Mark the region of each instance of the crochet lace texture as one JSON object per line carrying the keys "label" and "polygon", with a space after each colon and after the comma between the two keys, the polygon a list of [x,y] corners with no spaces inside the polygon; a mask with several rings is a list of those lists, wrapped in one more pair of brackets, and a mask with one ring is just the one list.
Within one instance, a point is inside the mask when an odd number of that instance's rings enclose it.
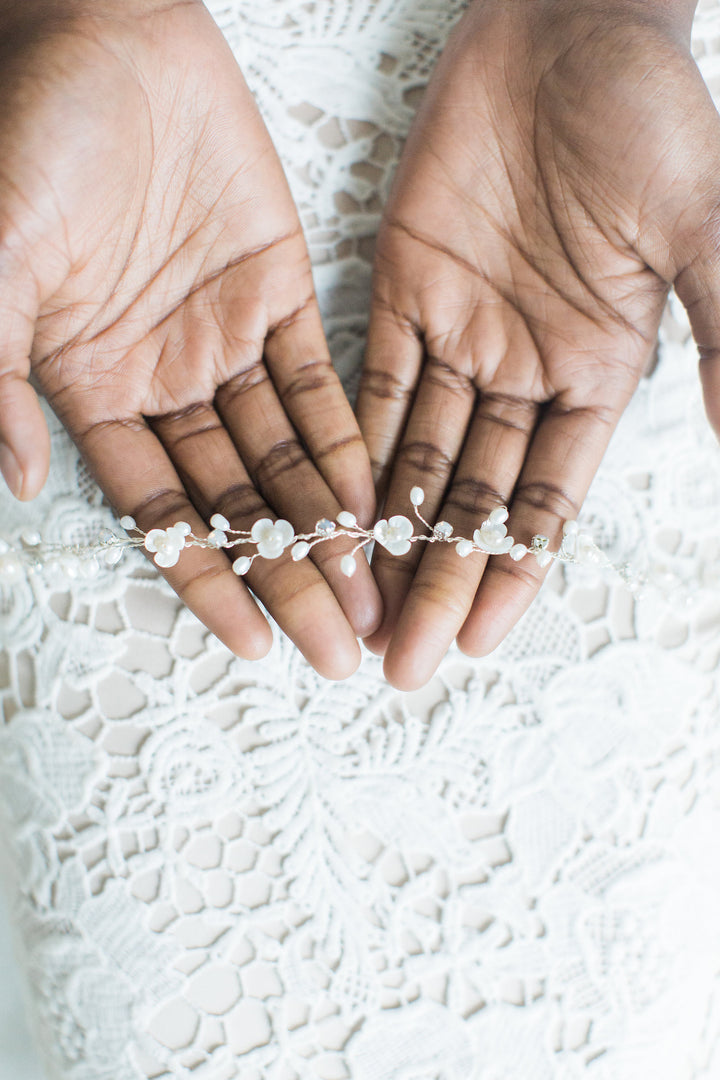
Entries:
{"label": "crochet lace texture", "polygon": [[[427,691],[405,696],[385,684],[378,659],[368,655],[356,676],[339,685],[322,681],[280,634],[268,658],[254,664],[234,658],[198,624],[141,555],[56,593],[39,579],[0,593],[0,819],[13,890],[13,915],[39,1045],[55,1080],[639,1080],[700,1080],[720,1077],[720,844],[720,597],[709,581],[720,557],[720,452],[703,414],[693,348],[681,310],[670,303],[658,368],[631,402],[585,505],[582,521],[612,558],[665,565],[688,584],[673,601],[653,595],[639,598],[581,568],[557,566],[528,615],[490,659],[472,662],[453,649]],[[211,6],[258,98],[286,166],[308,236],[332,353],[351,393],[363,345],[373,244],[381,207],[422,88],[462,4],[454,0],[219,0]],[[31,506],[3,501],[3,533],[12,540],[28,525],[61,543],[87,542],[112,520],[59,425],[52,417],[53,465],[47,489]],[[695,49],[711,89],[720,88],[720,4],[703,3],[695,22]]]}

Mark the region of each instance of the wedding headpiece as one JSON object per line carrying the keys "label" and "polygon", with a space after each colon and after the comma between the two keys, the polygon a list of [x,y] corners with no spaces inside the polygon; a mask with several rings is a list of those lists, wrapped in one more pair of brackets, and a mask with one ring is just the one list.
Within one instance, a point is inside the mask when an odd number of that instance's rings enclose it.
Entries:
{"label": "wedding headpiece", "polygon": [[477,552],[490,556],[508,554],[515,562],[533,556],[542,569],[555,560],[614,571],[632,591],[640,590],[647,577],[626,563],[614,565],[589,534],[581,530],[575,520],[565,521],[559,550],[552,551],[548,536],[535,534],[528,545],[517,541],[507,532],[508,510],[504,505],[494,509],[470,538],[455,536],[452,524],[443,520],[431,525],[420,512],[426,493],[417,485],[409,493],[416,518],[427,531],[416,533],[413,522],[402,514],[378,520],[371,529],[362,529],[353,513],[343,509],[334,520],[323,518],[317,522],[313,533],[297,533],[287,520],[258,519],[249,531],[234,530],[222,514],[214,514],[209,521],[212,529],[206,537],[195,536],[189,524],[181,520],[168,528],[143,531],[129,515],[119,521],[125,536],[108,529],[101,532],[95,542],[85,545],[63,545],[46,542],[37,530],[22,531],[18,547],[0,539],[0,585],[11,586],[29,574],[56,572],[68,578],[93,578],[103,568],[118,564],[127,550],[145,548],[160,569],[175,566],[184,547],[230,550],[243,546],[256,549],[249,554],[239,554],[231,565],[238,576],[246,575],[256,559],[276,560],[288,549],[294,562],[306,558],[315,546],[343,537],[357,541],[351,552],[341,556],[340,571],[351,578],[357,567],[355,555],[374,541],[394,556],[405,555],[415,543],[440,543],[454,545],[457,555],[463,559]]}

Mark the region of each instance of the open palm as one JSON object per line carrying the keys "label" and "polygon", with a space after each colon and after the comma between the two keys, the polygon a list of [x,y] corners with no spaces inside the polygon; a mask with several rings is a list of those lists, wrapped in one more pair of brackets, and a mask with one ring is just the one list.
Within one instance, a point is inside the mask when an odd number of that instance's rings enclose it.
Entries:
{"label": "open palm", "polygon": [[[0,466],[19,497],[32,497],[45,481],[49,439],[28,372],[72,435],[113,506],[148,529],[184,519],[199,533],[216,510],[242,530],[262,515],[283,515],[302,531],[345,506],[366,517],[373,507],[372,479],[360,432],[330,363],[314,294],[309,261],[296,211],[274,148],[230,51],[201,2],[154,3],[150,0],[94,0],[90,4],[0,3],[0,101],[0,316],[4,335],[0,381]],[[367,565],[350,581],[339,572],[340,546],[320,548],[315,564],[257,561],[248,582],[317,669],[334,678],[349,674],[360,658],[355,634],[371,632],[379,617],[379,597]],[[210,629],[241,655],[261,656],[272,640],[264,617],[223,553],[191,548],[165,576]]]}
{"label": "open palm", "polygon": [[[467,12],[439,63],[405,151],[378,243],[371,328],[358,414],[388,514],[408,512],[408,492],[415,483],[424,486],[428,520],[447,519],[466,537],[497,504],[510,506],[510,531],[520,543],[541,532],[557,542],[563,520],[575,517],[617,422],[649,361],[668,288],[673,282],[689,311],[702,357],[709,416],[720,428],[720,284],[717,280],[720,122],[688,48],[691,4],[672,14],[673,5],[641,5],[632,0],[578,5],[564,0],[479,0]],[[401,560],[378,551],[373,564],[385,603],[385,620],[368,644],[386,655],[385,672],[396,685],[410,690],[427,680],[454,637],[470,655],[484,655],[498,644],[534,597],[544,575],[533,558],[514,563],[508,556],[459,558],[451,546],[416,546]]]}

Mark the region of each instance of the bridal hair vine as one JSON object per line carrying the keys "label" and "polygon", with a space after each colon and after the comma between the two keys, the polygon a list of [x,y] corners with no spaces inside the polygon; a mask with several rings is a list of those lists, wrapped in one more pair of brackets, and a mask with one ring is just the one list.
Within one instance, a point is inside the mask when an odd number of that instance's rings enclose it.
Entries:
{"label": "bridal hair vine", "polygon": [[0,538],[0,587],[15,584],[29,575],[54,571],[67,578],[94,578],[103,568],[117,565],[127,550],[145,548],[159,568],[168,569],[176,564],[184,547],[230,550],[240,547],[255,548],[250,554],[238,554],[231,567],[238,576],[246,575],[256,559],[275,560],[288,549],[294,562],[306,558],[315,546],[342,537],[356,540],[354,548],[340,559],[340,570],[351,578],[357,569],[356,554],[374,541],[394,556],[404,556],[415,543],[440,543],[454,545],[457,555],[464,559],[476,552],[488,555],[508,554],[515,562],[532,556],[543,569],[555,561],[595,567],[615,572],[632,591],[638,591],[646,582],[645,575],[625,563],[614,565],[589,534],[582,531],[574,520],[564,522],[562,540],[557,551],[551,550],[549,537],[536,533],[528,545],[518,542],[507,532],[508,509],[502,505],[494,509],[469,538],[455,536],[452,524],[443,520],[431,525],[420,512],[426,493],[417,485],[409,493],[416,518],[427,531],[416,533],[413,521],[401,514],[378,520],[370,530],[361,527],[352,511],[341,510],[334,521],[324,518],[317,522],[313,533],[297,533],[287,520],[258,519],[249,531],[233,530],[224,515],[216,513],[209,519],[212,530],[205,538],[196,536],[187,522],[180,521],[165,529],[155,528],[145,533],[129,515],[119,519],[125,536],[106,528],[93,544],[83,545],[64,545],[45,542],[39,532],[27,529],[20,534],[20,546],[12,546]]}

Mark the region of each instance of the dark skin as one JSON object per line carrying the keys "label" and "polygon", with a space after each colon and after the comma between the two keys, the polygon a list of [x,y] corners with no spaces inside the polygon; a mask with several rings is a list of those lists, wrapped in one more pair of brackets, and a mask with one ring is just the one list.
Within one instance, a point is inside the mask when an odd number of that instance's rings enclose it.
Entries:
{"label": "dark skin", "polygon": [[[242,529],[261,516],[284,516],[304,531],[345,505],[367,523],[375,503],[367,451],[328,359],[299,222],[276,154],[236,64],[199,0],[0,0],[0,309],[6,342],[0,366],[0,468],[16,496],[29,499],[43,486],[49,443],[29,373],[67,426],[117,513],[131,513],[146,530],[185,518],[197,532],[216,509]],[[501,501],[511,505],[511,531],[521,541],[540,531],[557,543],[562,519],[576,516],[607,442],[652,353],[661,312],[671,283],[688,309],[701,354],[701,373],[711,423],[720,429],[720,300],[715,269],[720,242],[720,122],[688,49],[694,3],[682,0],[474,0],[439,64],[408,142],[379,238],[367,359],[358,412],[386,515],[409,512],[408,489],[423,485],[427,518],[448,518],[466,536]],[[440,544],[395,559],[378,550],[373,566],[384,604],[365,566],[350,582],[338,572],[343,546],[327,546],[312,563],[256,563],[247,582],[320,673],[341,679],[359,663],[356,633],[385,656],[386,677],[397,687],[413,690],[428,680],[453,638],[470,655],[485,655],[500,642],[534,597],[543,575],[531,561],[460,559]],[[223,554],[190,550],[165,576],[198,615],[239,656],[260,657],[271,643],[268,624]]]}
{"label": "dark skin", "polygon": [[[303,532],[345,506],[367,522],[375,502],[367,451],[327,352],[302,231],[280,162],[232,54],[203,4],[195,1],[107,0],[49,2],[0,0],[0,101],[0,310],[4,339],[0,373],[0,464],[10,487],[19,498],[32,498],[44,483],[49,457],[48,434],[28,373],[66,426],[117,513],[132,515],[145,530],[185,520],[202,536],[212,512],[222,512],[236,529],[246,529],[260,517],[285,517]],[[366,563],[350,582],[338,569],[346,544],[321,547],[314,562],[256,561],[246,581],[318,671],[330,678],[346,678],[360,663],[357,635],[374,630],[381,616],[380,597]],[[250,659],[267,653],[273,635],[263,614],[223,553],[190,548],[165,575],[184,601],[231,650]]]}
{"label": "dark skin", "polygon": [[[464,17],[437,67],[406,147],[378,240],[370,333],[358,413],[387,515],[410,512],[408,493],[414,483],[426,489],[426,519],[452,521],[457,535],[468,536],[494,506],[510,506],[509,531],[522,543],[543,532],[556,547],[564,520],[576,517],[616,424],[649,362],[669,288],[673,284],[689,313],[701,356],[700,369],[709,419],[720,432],[720,279],[716,271],[720,239],[720,121],[689,50],[693,3],[633,0],[476,0]],[[459,558],[451,546],[415,546],[399,559],[377,549],[372,564],[385,601],[385,620],[366,643],[385,657],[385,674],[396,687],[410,691],[428,681],[453,639],[470,656],[485,656],[498,645],[533,600],[545,574],[531,557],[517,563],[506,556]]]}

